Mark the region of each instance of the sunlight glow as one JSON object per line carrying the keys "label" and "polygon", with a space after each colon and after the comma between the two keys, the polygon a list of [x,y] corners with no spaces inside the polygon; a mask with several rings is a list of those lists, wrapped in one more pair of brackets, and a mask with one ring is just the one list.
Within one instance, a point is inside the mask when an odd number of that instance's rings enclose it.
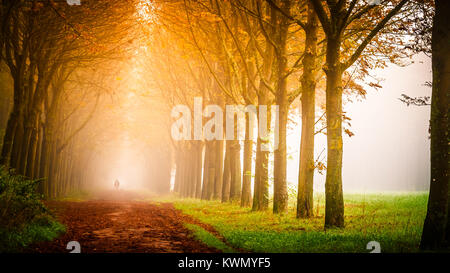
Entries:
{"label": "sunlight glow", "polygon": [[151,24],[156,22],[157,16],[155,15],[156,7],[153,1],[151,0],[140,0],[136,7],[137,10],[138,20],[144,23]]}

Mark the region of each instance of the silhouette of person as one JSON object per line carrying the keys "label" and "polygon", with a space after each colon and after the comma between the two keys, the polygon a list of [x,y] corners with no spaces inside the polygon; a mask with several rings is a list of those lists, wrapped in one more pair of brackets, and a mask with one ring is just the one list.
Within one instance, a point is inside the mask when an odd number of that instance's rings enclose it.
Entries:
{"label": "silhouette of person", "polygon": [[114,183],[114,186],[117,191],[119,188],[120,183],[119,182],[117,178]]}

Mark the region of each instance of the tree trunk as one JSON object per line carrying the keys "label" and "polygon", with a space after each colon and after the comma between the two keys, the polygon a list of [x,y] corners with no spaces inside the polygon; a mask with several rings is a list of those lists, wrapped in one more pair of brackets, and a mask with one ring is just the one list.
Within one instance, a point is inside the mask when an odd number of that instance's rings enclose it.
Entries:
{"label": "tree trunk", "polygon": [[198,150],[198,146],[196,142],[194,140],[192,143],[192,150],[191,156],[192,156],[191,160],[192,174],[191,172],[192,179],[191,177],[192,183],[191,188],[189,194],[190,197],[195,198],[196,192],[197,181],[198,171],[198,159],[197,161],[199,151]]}
{"label": "tree trunk", "polygon": [[187,146],[188,145],[184,145],[182,153],[182,156],[180,164],[181,166],[180,185],[180,193],[182,197],[186,197],[188,183],[189,179],[188,174],[187,159],[186,161],[188,151],[186,150]]}
{"label": "tree trunk", "polygon": [[20,73],[16,73],[13,78],[14,82],[14,93],[13,108],[9,117],[5,131],[5,134],[3,140],[2,151],[0,159],[0,165],[10,166],[13,147],[14,142],[15,138],[15,134],[19,125],[19,120],[22,113],[23,106],[22,105],[22,83],[20,79],[21,77]]}
{"label": "tree trunk", "polygon": [[[0,128],[6,128],[7,124],[10,114],[10,98],[7,96],[6,96],[2,98],[2,103],[0,111],[1,111],[0,116]],[[5,92],[7,91],[3,91],[1,92]]]}
{"label": "tree trunk", "polygon": [[202,185],[201,194],[201,198],[202,200],[206,199],[207,193],[208,180],[209,174],[208,175],[209,170],[209,166],[210,162],[209,163],[210,153],[210,149],[208,141],[206,141],[205,144],[204,160],[203,165]]}
{"label": "tree trunk", "polygon": [[277,103],[279,106],[279,121],[278,148],[274,152],[274,189],[273,212],[276,213],[284,213],[287,211],[288,201],[286,174],[287,163],[286,130],[288,114],[287,95],[285,92],[284,95],[279,94],[277,97]]}
{"label": "tree trunk", "polygon": [[[262,135],[258,125],[258,133],[255,170],[255,186],[252,210],[264,210],[268,209],[269,197],[268,185],[269,181],[268,167],[269,159],[269,151],[261,151],[261,146],[269,143],[269,139]],[[265,79],[260,79],[259,85],[259,89],[257,93],[258,101],[258,114],[260,111],[260,106],[264,105],[267,106],[267,128],[269,129],[271,120],[269,95],[270,91],[263,81],[270,83],[272,76],[272,71],[274,59],[274,49],[270,41],[266,38],[262,72],[261,76]],[[276,14],[279,12],[272,8],[266,12],[266,16],[270,16],[271,27],[269,33],[270,37],[273,37],[273,27],[276,23]],[[259,120],[259,113],[258,115],[258,122]]]}
{"label": "tree trunk", "polygon": [[22,146],[24,135],[24,129],[23,124],[24,126],[23,115],[23,111],[20,112],[22,112],[19,117],[18,119],[18,123],[14,134],[14,138],[12,148],[10,163],[10,167],[17,169],[19,168],[22,154]]}
{"label": "tree trunk", "polygon": [[[269,200],[269,158],[270,152],[261,150],[263,145],[268,145],[269,139],[262,135],[260,130],[258,130],[257,152],[256,155],[255,178],[255,189],[253,205],[252,210],[265,210],[268,208]],[[270,128],[270,122],[271,118],[270,109],[268,106],[267,113],[267,128]],[[259,96],[258,102],[259,101],[266,103],[265,96]],[[260,105],[266,105],[265,103]],[[260,109],[258,106],[258,112]]]}
{"label": "tree trunk", "polygon": [[422,249],[437,249],[442,247],[450,242],[450,227],[448,214],[449,208],[449,179],[448,175],[449,167],[449,123],[448,119],[449,111],[450,77],[450,46],[449,42],[450,32],[450,2],[446,0],[435,0],[436,10],[433,24],[432,43],[432,58],[433,80],[430,124],[431,128],[431,167],[430,190],[427,213],[423,229],[420,247]]}
{"label": "tree trunk", "polygon": [[260,176],[261,174],[259,166],[261,165],[261,157],[259,149],[260,149],[261,141],[258,136],[257,140],[256,147],[255,173],[254,186],[253,198],[252,211],[256,211],[260,210],[260,199],[259,201],[260,193],[260,187],[261,189],[260,180]]}
{"label": "tree trunk", "polygon": [[[42,128],[39,127],[37,134],[38,141],[36,149],[34,165],[33,175],[33,179],[42,178],[40,175],[40,168],[41,160],[43,152],[42,146],[43,142],[43,137]],[[38,192],[41,194],[45,193],[44,192],[44,181],[40,180],[38,187]]]}
{"label": "tree trunk", "polygon": [[183,164],[184,172],[183,171],[184,182],[182,194],[183,197],[189,197],[189,193],[191,185],[192,180],[193,182],[192,175],[192,168],[191,163],[193,162],[189,160],[192,151],[191,149],[190,142],[187,142],[185,147],[185,151],[183,160]]}
{"label": "tree trunk", "polygon": [[297,218],[307,218],[313,216],[313,184],[315,163],[314,158],[315,117],[315,94],[317,70],[316,65],[317,56],[318,28],[318,19],[310,2],[308,8],[308,19],[305,31],[306,38],[305,45],[305,51],[303,61],[303,72],[301,80],[302,96],[301,94],[302,122],[300,150],[299,167],[297,207]]}
{"label": "tree trunk", "polygon": [[208,160],[209,161],[208,168],[209,168],[208,175],[208,180],[206,194],[206,199],[210,201],[213,197],[214,191],[214,180],[216,173],[216,165],[215,167],[216,159],[216,154],[215,156],[216,150],[216,141],[210,141],[209,146],[210,144],[210,152]]}
{"label": "tree trunk", "polygon": [[18,120],[18,116],[19,114],[17,110],[13,109],[13,110],[9,117],[5,131],[5,135],[4,135],[2,148],[0,161],[0,165],[10,166],[10,160],[12,151],[12,147],[14,136],[17,126]]}
{"label": "tree trunk", "polygon": [[240,149],[240,145],[239,140],[231,140],[230,155],[230,173],[231,177],[230,188],[230,201],[236,201],[240,200],[241,196],[241,170]]}
{"label": "tree trunk", "polygon": [[56,159],[56,153],[57,141],[53,141],[49,147],[50,150],[49,155],[49,168],[48,177],[49,193],[50,191],[49,197],[53,200],[56,196],[56,187],[57,185],[55,177],[57,170],[57,166],[58,162]]}
{"label": "tree trunk", "polygon": [[245,141],[244,142],[243,175],[242,173],[243,180],[241,200],[241,207],[249,207],[252,203],[251,189],[252,169],[253,142],[253,140],[249,137],[251,136],[250,132],[254,129],[250,127],[250,121],[249,114],[247,114],[246,117]]}
{"label": "tree trunk", "polygon": [[[261,167],[259,171],[260,171],[260,175],[259,182],[260,186],[259,197],[259,204],[260,202],[259,209],[261,210],[265,210],[268,208],[269,202],[269,160],[270,152],[268,151],[260,151],[260,157],[261,157],[260,161]],[[261,141],[261,144],[266,143],[268,143],[268,141]]]}
{"label": "tree trunk", "polygon": [[181,170],[181,152],[179,146],[176,153],[176,162],[175,164],[176,168],[174,186],[174,190],[172,190],[176,193],[179,193],[180,191]]}
{"label": "tree trunk", "polygon": [[[286,52],[288,28],[289,26],[286,16],[278,13],[277,28],[275,35],[278,48],[275,52],[277,61],[276,72],[277,81],[276,88],[276,102],[279,107],[279,115],[278,124],[279,128],[278,135],[274,135],[278,140],[278,148],[275,148],[274,155],[274,188],[273,211],[275,213],[284,213],[287,211],[288,203],[287,183],[286,179],[287,161],[286,133],[289,105],[287,91],[287,79],[286,75],[287,67],[287,59]],[[281,1],[281,8],[285,14],[290,14],[290,1]]]}
{"label": "tree trunk", "polygon": [[49,193],[48,188],[49,190],[48,181],[48,160],[49,152],[48,145],[49,147],[48,141],[48,137],[44,132],[41,147],[41,151],[39,167],[39,172],[38,177],[43,179],[42,185],[43,183],[42,190],[43,188],[42,194],[46,197],[48,197]]}
{"label": "tree trunk", "polygon": [[214,193],[213,198],[215,199],[219,199],[221,198],[223,179],[223,175],[224,153],[224,140],[216,140],[216,150],[215,155],[216,153],[215,164],[216,168],[215,168],[214,189]]}
{"label": "tree trunk", "polygon": [[195,160],[197,161],[196,174],[196,182],[195,197],[197,198],[201,198],[202,183],[202,179],[203,159],[203,143],[201,142],[199,142],[197,149],[197,156]]}
{"label": "tree trunk", "polygon": [[[34,165],[36,161],[36,156],[38,144],[38,130],[37,126],[33,128],[33,129],[29,145],[27,159],[26,167],[25,171],[25,175],[30,178],[34,178],[34,169],[35,169]],[[36,125],[38,124],[36,120]]]}
{"label": "tree trunk", "polygon": [[23,139],[22,138],[20,162],[18,162],[18,167],[19,173],[24,174],[26,170],[28,161],[28,157],[30,154],[30,149],[33,149],[33,145],[34,145],[32,137],[36,121],[36,117],[33,115],[29,115],[24,122],[25,122],[25,127]]}
{"label": "tree trunk", "polygon": [[326,98],[327,136],[327,147],[328,151],[327,160],[327,170],[325,186],[326,201],[325,208],[325,228],[332,227],[344,227],[344,206],[342,184],[342,161],[343,151],[342,128],[342,78],[343,70],[340,63],[340,49],[341,41],[337,34],[336,37],[328,37],[327,44],[327,62],[325,71],[327,75]]}
{"label": "tree trunk", "polygon": [[215,159],[215,154],[214,152],[215,148],[214,141],[207,141],[206,143],[206,147],[203,178],[202,199],[205,200],[211,200],[211,199],[213,195],[214,186],[215,166],[214,167]]}
{"label": "tree trunk", "polygon": [[230,162],[231,152],[230,146],[231,146],[230,142],[232,141],[228,140],[226,142],[226,147],[224,165],[223,179],[222,192],[222,202],[228,202],[230,199],[230,192],[231,176],[231,172],[230,170],[231,166]]}

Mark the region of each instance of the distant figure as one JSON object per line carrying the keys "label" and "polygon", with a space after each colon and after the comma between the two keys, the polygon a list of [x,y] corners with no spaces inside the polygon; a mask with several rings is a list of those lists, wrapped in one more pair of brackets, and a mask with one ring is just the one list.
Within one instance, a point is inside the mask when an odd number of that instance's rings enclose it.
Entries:
{"label": "distant figure", "polygon": [[119,181],[116,179],[114,183],[114,187],[116,188],[117,191],[119,189],[119,185],[120,185]]}

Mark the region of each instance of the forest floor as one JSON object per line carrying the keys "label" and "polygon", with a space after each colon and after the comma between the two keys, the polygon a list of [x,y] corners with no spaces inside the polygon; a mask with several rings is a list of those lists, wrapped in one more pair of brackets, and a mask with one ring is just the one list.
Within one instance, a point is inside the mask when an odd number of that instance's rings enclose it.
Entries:
{"label": "forest floor", "polygon": [[69,252],[66,248],[68,241],[79,241],[82,253],[103,252],[159,252],[267,252],[271,253],[324,252],[369,252],[366,245],[371,241],[380,242],[381,252],[417,252],[426,211],[427,193],[379,194],[345,194],[345,228],[324,230],[324,195],[319,193],[315,197],[315,216],[310,219],[296,219],[295,214],[295,203],[290,203],[288,212],[283,215],[274,215],[271,210],[255,212],[248,208],[241,208],[239,204],[170,197],[160,198],[146,196],[124,191],[113,191],[88,197],[89,202],[82,198],[46,202],[46,204],[66,227],[66,233],[51,242],[44,242],[32,245],[25,251],[46,253]]}
{"label": "forest floor", "polygon": [[67,228],[65,233],[52,241],[33,244],[27,248],[25,252],[51,253],[70,252],[66,247],[69,241],[76,241],[80,243],[82,253],[106,252],[111,253],[147,253],[220,252],[219,249],[207,245],[194,237],[196,232],[188,228],[189,225],[199,227],[203,230],[207,230],[211,233],[217,233],[212,227],[201,223],[190,216],[184,215],[181,211],[176,209],[169,203],[151,203],[147,201],[133,201],[138,196],[125,192],[109,192],[90,201],[50,201],[46,202],[47,207],[52,211],[60,222]]}
{"label": "forest floor", "polygon": [[371,240],[380,243],[381,252],[395,253],[418,252],[421,233],[426,213],[427,201],[427,194],[422,192],[413,192],[409,193],[344,194],[345,208],[345,228],[324,230],[324,214],[325,202],[324,194],[315,194],[314,217],[309,219],[296,219],[296,211],[295,196],[290,196],[289,211],[284,215],[273,215],[270,205],[266,211],[255,212],[248,208],[243,208],[236,204],[217,201],[201,201],[194,199],[162,199],[158,201],[172,202],[176,208],[206,224],[213,226],[233,248],[251,252],[288,253],[340,253],[345,252],[368,253],[367,245]]}

